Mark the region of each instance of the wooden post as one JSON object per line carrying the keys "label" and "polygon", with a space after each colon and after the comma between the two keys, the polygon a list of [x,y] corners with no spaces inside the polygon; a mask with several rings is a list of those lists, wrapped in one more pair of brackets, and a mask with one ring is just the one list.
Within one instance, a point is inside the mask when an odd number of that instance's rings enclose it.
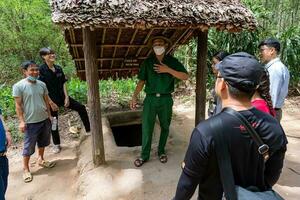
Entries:
{"label": "wooden post", "polygon": [[85,27],[87,28],[83,28],[83,46],[85,62],[86,75],[86,79],[88,86],[88,103],[90,110],[91,135],[92,136],[93,160],[95,167],[105,163],[105,157],[104,148],[103,135],[102,126],[100,101],[99,86],[98,82],[99,80],[96,55],[96,36],[94,31],[91,31],[89,27]]}
{"label": "wooden post", "polygon": [[199,30],[198,34],[197,55],[197,63],[196,84],[196,104],[195,121],[195,125],[198,125],[199,122],[205,119],[205,115],[206,95],[207,64],[206,65],[207,59],[207,48],[208,32],[203,32]]}

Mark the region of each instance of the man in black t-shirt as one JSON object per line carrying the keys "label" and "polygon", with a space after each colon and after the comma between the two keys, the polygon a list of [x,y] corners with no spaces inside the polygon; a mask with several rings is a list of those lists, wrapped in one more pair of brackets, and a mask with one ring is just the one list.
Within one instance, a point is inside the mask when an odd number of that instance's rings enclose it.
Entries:
{"label": "man in black t-shirt", "polygon": [[[40,65],[39,69],[40,73],[39,79],[45,83],[49,92],[49,98],[50,96],[49,102],[51,110],[51,115],[57,119],[58,119],[58,107],[65,107],[77,111],[84,125],[87,135],[89,135],[90,131],[90,124],[87,112],[85,106],[68,96],[67,88],[66,84],[67,80],[61,67],[54,64],[56,57],[55,53],[52,49],[48,48],[42,48],[39,53],[45,64]],[[57,127],[56,130],[52,130],[52,137],[54,145],[53,153],[59,153],[61,149],[60,144],[60,136]],[[58,128],[58,122],[57,125]]]}
{"label": "man in black t-shirt", "polygon": [[234,117],[226,112],[222,112],[215,116],[198,124],[198,125],[193,131],[182,167],[183,170],[178,183],[175,200],[185,200],[191,198],[197,186],[199,187],[198,199],[205,200],[218,200],[222,199],[223,192],[216,155],[212,130],[210,126],[210,119],[219,118],[223,121],[223,129],[220,133],[224,133],[229,143],[228,145],[235,184],[246,188],[250,186],[255,186],[262,191],[269,189],[276,183],[282,170],[287,141],[285,134],[280,124],[272,116],[262,112],[251,106],[251,98],[259,84],[263,69],[259,63],[253,56],[246,53],[240,52],[226,57],[222,62],[217,65],[218,73],[215,88],[217,95],[221,98],[223,108],[229,107],[237,111],[246,118],[260,136],[264,143],[268,145],[270,157],[265,164],[262,155],[258,153],[257,146],[243,125]]}

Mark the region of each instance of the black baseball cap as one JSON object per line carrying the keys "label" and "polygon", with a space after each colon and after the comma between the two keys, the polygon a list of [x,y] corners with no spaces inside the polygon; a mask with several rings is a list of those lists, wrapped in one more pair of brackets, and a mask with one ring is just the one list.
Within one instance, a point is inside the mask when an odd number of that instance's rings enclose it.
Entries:
{"label": "black baseball cap", "polygon": [[238,52],[225,57],[221,62],[216,65],[217,70],[219,71],[222,77],[227,83],[233,87],[238,89],[244,92],[251,92],[255,91],[260,82],[264,69],[262,65],[258,61],[255,57],[245,52]]}

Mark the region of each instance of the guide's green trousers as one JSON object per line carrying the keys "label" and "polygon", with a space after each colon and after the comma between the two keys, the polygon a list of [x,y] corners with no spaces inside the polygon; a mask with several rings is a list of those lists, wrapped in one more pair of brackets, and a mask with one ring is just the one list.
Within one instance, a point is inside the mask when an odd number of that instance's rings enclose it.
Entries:
{"label": "guide's green trousers", "polygon": [[160,123],[161,131],[158,148],[158,156],[165,154],[165,147],[169,133],[169,127],[171,122],[173,101],[171,94],[163,94],[159,96],[155,94],[147,94],[144,103],[143,111],[142,116],[142,147],[141,158],[146,161],[149,160],[151,148],[152,139],[154,126],[157,115]]}

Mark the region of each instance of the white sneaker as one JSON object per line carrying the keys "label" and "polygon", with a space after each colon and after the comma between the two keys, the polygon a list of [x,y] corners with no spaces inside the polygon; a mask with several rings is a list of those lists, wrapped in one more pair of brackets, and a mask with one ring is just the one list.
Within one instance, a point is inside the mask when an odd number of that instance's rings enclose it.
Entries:
{"label": "white sneaker", "polygon": [[90,136],[91,134],[90,130],[89,132],[85,132],[86,137],[87,136]]}
{"label": "white sneaker", "polygon": [[53,148],[52,152],[55,154],[56,154],[60,153],[61,149],[60,145],[55,145]]}

